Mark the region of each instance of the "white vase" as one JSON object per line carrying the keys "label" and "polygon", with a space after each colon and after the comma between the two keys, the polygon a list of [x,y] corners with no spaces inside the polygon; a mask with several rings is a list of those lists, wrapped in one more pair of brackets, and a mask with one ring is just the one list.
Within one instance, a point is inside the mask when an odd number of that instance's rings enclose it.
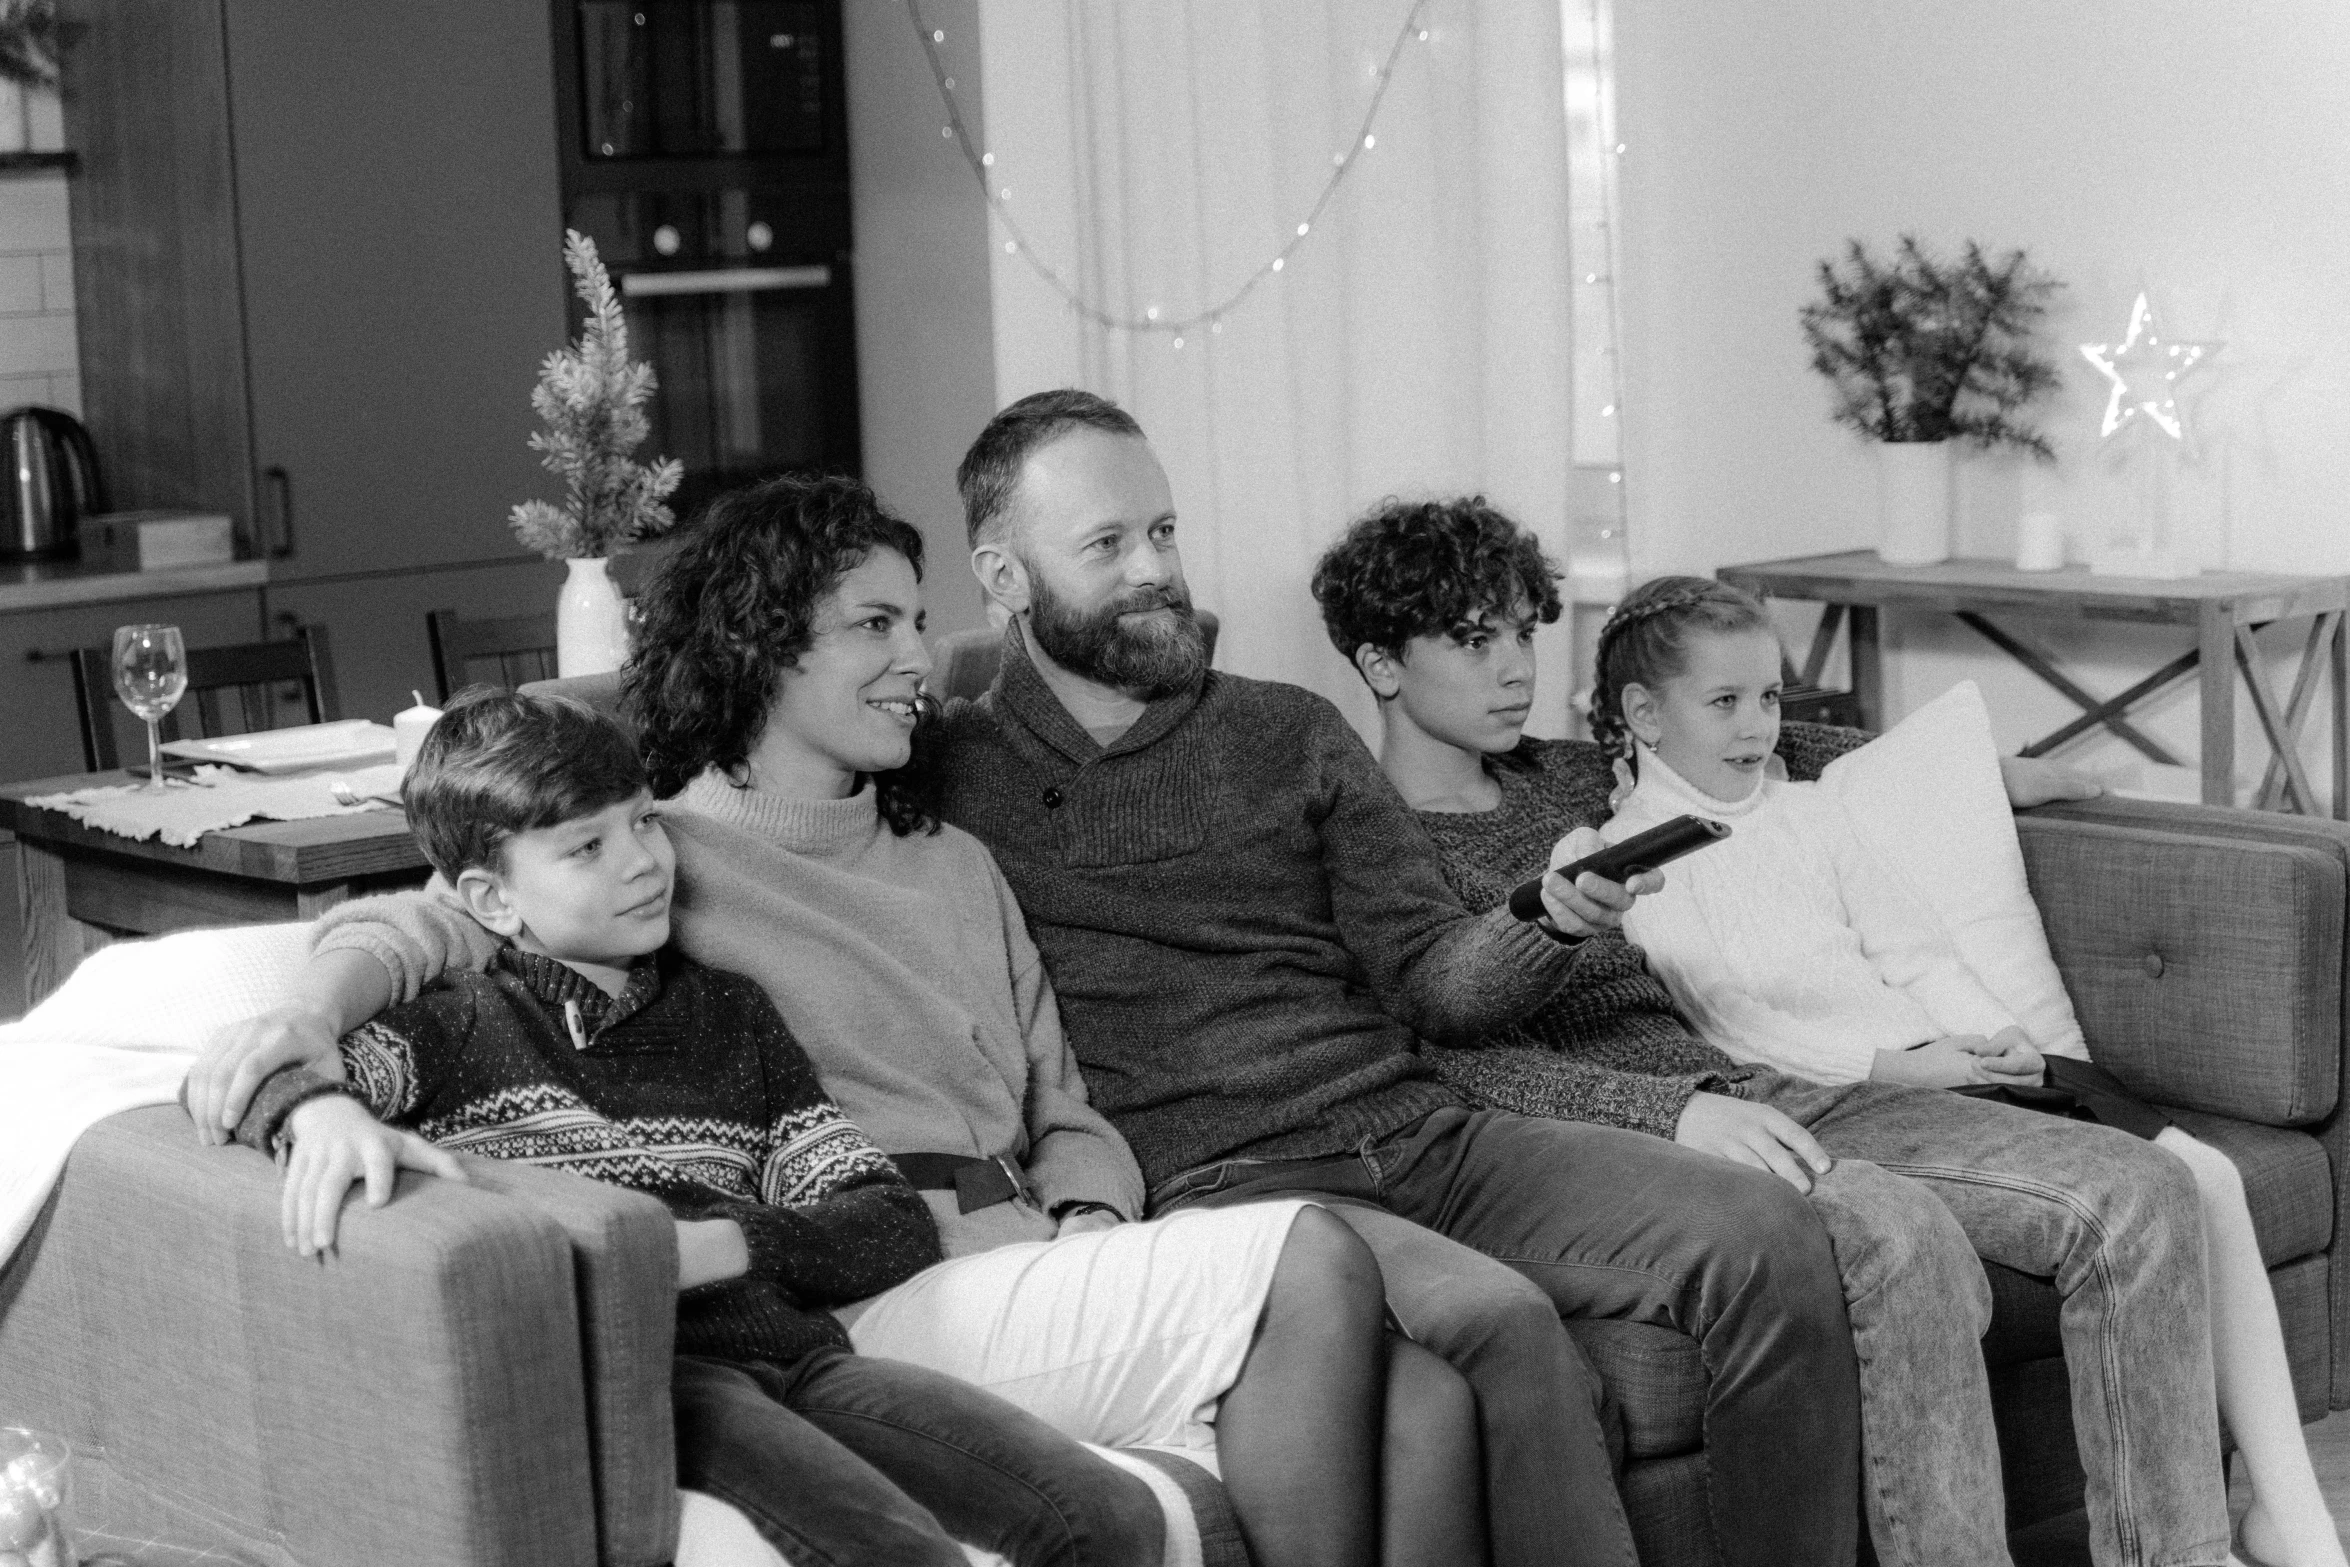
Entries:
{"label": "white vase", "polygon": [[608,573],[609,560],[602,558],[574,558],[567,561],[568,575],[558,598],[556,635],[558,673],[562,678],[617,671],[629,653],[625,602]]}
{"label": "white vase", "polygon": [[1953,477],[1952,447],[1950,442],[1883,442],[1876,444],[1879,534],[1878,555],[1887,564],[1907,566],[1929,565],[1949,559],[1952,551]]}

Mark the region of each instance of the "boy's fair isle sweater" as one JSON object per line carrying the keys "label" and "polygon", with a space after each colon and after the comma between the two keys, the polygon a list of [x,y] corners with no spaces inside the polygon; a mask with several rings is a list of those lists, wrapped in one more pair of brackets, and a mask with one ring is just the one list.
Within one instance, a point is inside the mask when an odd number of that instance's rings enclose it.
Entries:
{"label": "boy's fair isle sweater", "polygon": [[[1472,1049],[1437,1048],[1428,1053],[1442,1079],[1484,1102],[1527,1114],[1629,1128],[1671,1139],[1691,1095],[1701,1091],[1733,1092],[1749,1070],[1694,1035],[1638,948],[1612,932],[1589,941],[1575,987]],[[1471,909],[1494,908],[1514,887],[1545,869],[1553,843],[1577,827],[1597,828],[1610,819],[1615,781],[1608,753],[1592,742],[1529,739],[1488,767],[1504,796],[1495,810],[1474,813],[1418,812],[1442,856],[1445,874],[1463,903]],[[1815,777],[1826,763],[1870,738],[1861,732],[1792,722],[1782,727],[1779,754],[1792,776]]]}
{"label": "boy's fair isle sweater", "polygon": [[[713,771],[696,779],[661,812],[678,857],[672,940],[695,961],[756,980],[814,1064],[826,1091],[883,1151],[1012,1158],[1024,1166],[1039,1200],[961,1212],[952,1192],[925,1192],[950,1256],[1054,1235],[1051,1210],[1073,1202],[1098,1202],[1132,1219],[1142,1209],[1142,1179],[1122,1138],[1094,1107],[1063,1036],[1052,987],[1006,883],[984,847],[957,829],[897,836],[879,818],[872,788],[838,800],[799,800],[737,786]],[[411,996],[444,971],[482,968],[499,944],[444,893],[399,893],[345,903],[321,919],[317,950],[352,948],[375,955],[391,973],[397,997]]]}
{"label": "boy's fair isle sweater", "polygon": [[[354,1032],[341,1043],[349,1093],[387,1124],[408,1129],[450,1151],[527,1162],[650,1193],[682,1220],[734,1219],[750,1253],[746,1276],[685,1291],[679,1298],[677,1352],[787,1365],[822,1345],[848,1347],[843,1326],[823,1308],[863,1300],[909,1278],[941,1255],[927,1207],[880,1151],[823,1095],[811,1066],[756,985],[665,952],[637,966],[617,999],[561,963],[504,946],[487,973],[458,973]],[[294,1107],[336,1087],[293,1067],[267,1081],[237,1130],[238,1140],[268,1150]]]}
{"label": "boy's fair isle sweater", "polygon": [[1117,1121],[1152,1184],[1224,1156],[1309,1157],[1345,1152],[1463,1098],[1432,1078],[1419,1043],[1472,1041],[1529,1012],[1579,978],[1579,951],[1499,911],[1472,916],[1448,888],[1428,836],[1333,705],[1297,687],[1213,673],[1183,692],[1151,702],[1131,729],[1104,748],[1074,720],[1032,665],[1015,624],[995,686],[978,701],[949,704],[944,754],[947,816],[988,845],[1020,899],[1053,978],[1071,1042],[1098,1103]]}

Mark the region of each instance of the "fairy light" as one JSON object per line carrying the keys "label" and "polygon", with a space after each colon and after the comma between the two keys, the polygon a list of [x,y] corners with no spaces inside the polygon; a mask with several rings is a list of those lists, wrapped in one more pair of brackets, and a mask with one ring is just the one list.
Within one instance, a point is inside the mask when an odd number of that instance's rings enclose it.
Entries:
{"label": "fairy light", "polygon": [[926,25],[919,0],[905,0],[909,18],[924,49],[947,116],[940,135],[956,143],[977,180],[982,196],[1008,236],[1003,247],[1005,254],[1019,256],[1077,315],[1105,329],[1135,333],[1165,333],[1177,351],[1202,326],[1213,336],[1223,333],[1223,320],[1269,279],[1283,272],[1362,155],[1376,148],[1377,138],[1372,129],[1408,44],[1431,42],[1432,30],[1422,24],[1423,14],[1436,0],[1413,0],[1394,41],[1372,73],[1375,84],[1358,129],[1341,151],[1332,154],[1330,175],[1285,245],[1220,300],[1181,318],[1170,318],[1156,305],[1139,317],[1114,313],[1091,301],[1036,251],[1010,208],[1011,188],[995,186],[985,171],[994,168],[997,156],[976,146],[955,94],[955,78],[949,74],[939,48],[947,41],[945,31]]}

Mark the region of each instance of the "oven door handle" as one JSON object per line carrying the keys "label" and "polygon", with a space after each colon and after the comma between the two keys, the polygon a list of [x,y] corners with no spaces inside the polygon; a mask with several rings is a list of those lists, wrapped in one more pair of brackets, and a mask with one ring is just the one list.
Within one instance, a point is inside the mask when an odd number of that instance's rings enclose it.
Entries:
{"label": "oven door handle", "polygon": [[624,297],[645,297],[741,293],[794,289],[819,289],[831,286],[832,270],[827,264],[768,268],[735,268],[687,271],[627,273],[620,279],[620,291]]}

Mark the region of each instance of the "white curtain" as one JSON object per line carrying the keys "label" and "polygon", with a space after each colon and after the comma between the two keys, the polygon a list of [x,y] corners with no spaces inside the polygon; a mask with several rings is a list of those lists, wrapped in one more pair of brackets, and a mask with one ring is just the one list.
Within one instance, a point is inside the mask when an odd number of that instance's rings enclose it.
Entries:
{"label": "white curtain", "polygon": [[[1383,497],[1482,492],[1539,533],[1565,561],[1570,371],[1567,182],[1558,0],[1432,0],[1397,65],[1367,151],[1288,264],[1210,333],[1136,334],[1089,324],[1012,253],[1000,221],[991,232],[998,401],[1072,384],[1115,398],[1143,422],[1172,478],[1193,594],[1223,618],[1219,668],[1303,684],[1333,698],[1369,736],[1374,704],[1324,635],[1306,585],[1316,556],[1354,516]],[[1287,243],[1360,126],[1382,63],[1411,7],[1400,0],[981,0],[984,133],[993,179],[1038,255],[1110,314],[1179,318],[1219,302]],[[1545,634],[1535,733],[1566,733],[1568,640],[1562,628]]]}

